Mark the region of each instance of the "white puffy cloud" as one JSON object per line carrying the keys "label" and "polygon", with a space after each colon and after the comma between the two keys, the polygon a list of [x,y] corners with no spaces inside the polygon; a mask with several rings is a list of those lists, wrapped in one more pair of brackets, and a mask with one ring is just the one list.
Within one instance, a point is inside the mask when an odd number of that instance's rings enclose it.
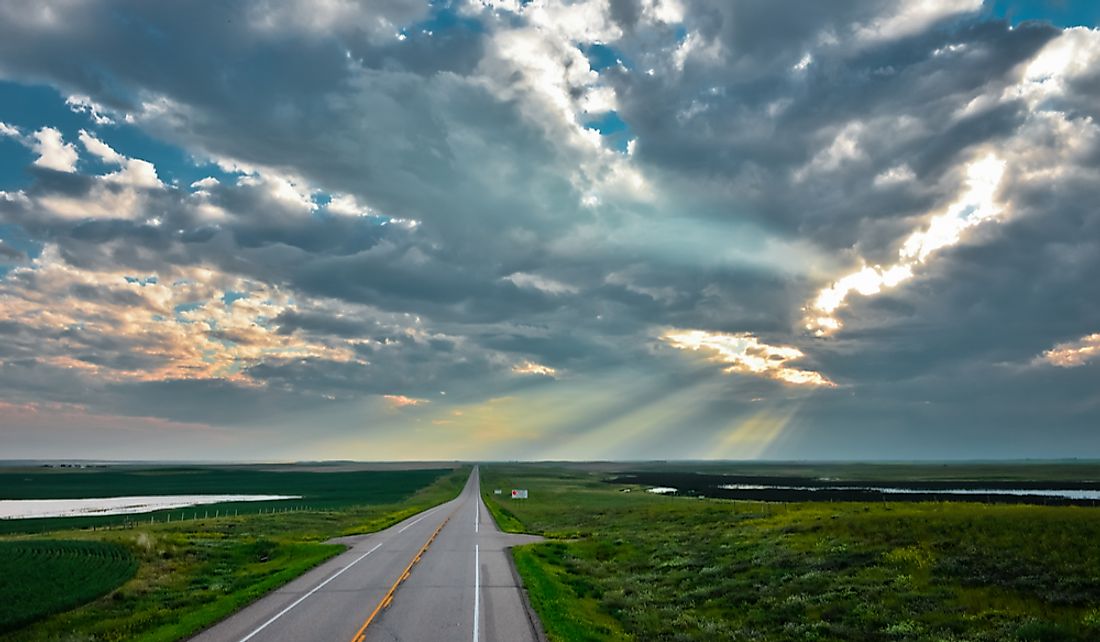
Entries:
{"label": "white puffy cloud", "polygon": [[107,115],[104,107],[93,101],[87,96],[70,95],[65,102],[73,112],[87,114],[96,125],[110,125],[114,124],[114,120]]}
{"label": "white puffy cloud", "polygon": [[82,129],[79,133],[79,139],[82,144],[89,153],[98,158],[104,163],[116,165],[123,165],[127,159],[105,143],[101,141],[92,134]]}
{"label": "white puffy cloud", "polygon": [[79,157],[75,146],[64,141],[60,131],[51,127],[45,127],[34,132],[29,147],[39,155],[33,165],[57,171],[70,173],[76,171],[76,163]]}

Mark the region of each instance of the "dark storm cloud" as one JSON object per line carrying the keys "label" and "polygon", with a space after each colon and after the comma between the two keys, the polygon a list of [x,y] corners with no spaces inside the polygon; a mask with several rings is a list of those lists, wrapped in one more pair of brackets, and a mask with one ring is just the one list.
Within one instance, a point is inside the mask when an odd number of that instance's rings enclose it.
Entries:
{"label": "dark storm cloud", "polygon": [[[89,96],[118,121],[220,166],[216,182],[150,187],[100,176],[32,168],[21,196],[0,198],[0,218],[52,249],[42,263],[0,278],[13,296],[48,291],[95,323],[42,330],[28,302],[17,321],[1,319],[0,381],[14,396],[96,406],[113,413],[239,424],[287,411],[387,394],[467,402],[549,386],[550,378],[512,371],[527,361],[559,370],[561,378],[617,377],[618,390],[657,371],[666,372],[570,428],[572,436],[598,429],[640,405],[660,409],[659,389],[686,395],[718,372],[716,364],[676,365],[704,355],[670,349],[658,339],[668,328],[699,328],[803,351],[792,366],[823,373],[838,386],[806,398],[798,421],[842,429],[846,417],[911,435],[922,422],[991,424],[1030,387],[1042,408],[1019,415],[1030,420],[1069,403],[1094,367],[1053,370],[1034,359],[1053,345],[1099,331],[1096,184],[1100,145],[1087,143],[1100,85],[1094,72],[1079,72],[1041,102],[1020,88],[1027,65],[1062,32],[1044,23],[1010,25],[959,9],[884,2],[687,2],[682,19],[660,17],[656,4],[616,0],[580,20],[593,31],[571,31],[554,13],[584,7],[547,5],[551,22],[531,29],[531,12],[399,3],[10,3],[0,10],[0,77]],[[969,161],[991,149],[1010,158],[1005,215],[919,265],[912,280],[874,296],[852,295],[843,309],[844,331],[823,340],[802,329],[806,306],[823,286],[866,263],[895,262],[900,243],[960,194]],[[783,397],[789,388],[739,372],[709,397],[693,401],[682,420],[713,432],[755,412],[745,400]],[[243,355],[224,368],[137,382],[198,335]],[[613,93],[607,101],[634,142],[624,155],[581,128],[593,86]],[[213,280],[191,300],[163,300],[119,280],[173,272],[180,281]],[[134,334],[102,334],[103,326],[136,327],[150,319],[185,329],[152,349]],[[598,41],[625,60],[592,75],[572,55]],[[1047,154],[1057,173],[1046,180],[1027,176],[1028,153]],[[24,251],[0,243],[0,262],[31,265]],[[980,402],[967,408],[957,393],[981,378]],[[1065,127],[1080,127],[1080,148],[1067,158]],[[789,447],[804,456],[825,439],[816,435]],[[221,304],[236,288],[258,290],[254,298]],[[1084,425],[1088,405],[1066,415],[1069,425]],[[339,210],[342,196],[355,200],[360,216]],[[95,372],[84,376],[64,367],[70,358]],[[109,145],[115,128],[94,130]]]}
{"label": "dark storm cloud", "polygon": [[[744,16],[739,5],[731,12],[741,17],[739,30],[765,36],[775,29],[794,30],[790,39],[751,36],[728,42],[731,52],[717,61],[704,60],[663,82],[637,73],[612,76],[623,102],[620,112],[638,135],[637,157],[666,169],[677,189],[703,178],[715,179],[711,189],[688,194],[715,217],[753,216],[782,232],[807,234],[838,249],[852,246],[870,219],[895,219],[886,222],[895,232],[906,216],[926,211],[944,192],[885,194],[871,188],[875,172],[906,162],[924,185],[936,185],[952,167],[957,155],[979,143],[1011,135],[1026,116],[1020,105],[1008,103],[948,126],[950,114],[980,95],[995,92],[1018,78],[1020,64],[1058,33],[1047,25],[1029,23],[1011,31],[1006,23],[984,23],[932,31],[854,51],[842,45],[820,48],[809,38],[827,28],[810,15],[806,23],[762,19],[775,9],[756,4]],[[850,122],[861,122],[860,158],[850,160],[848,166],[797,181],[793,175]],[[757,52],[773,61],[778,46],[791,53],[781,66],[758,74],[742,70],[734,63]],[[802,73],[790,68],[808,50],[815,57]],[[965,45],[963,53],[934,55],[941,47]],[[898,119],[921,134],[908,137]],[[817,9],[834,16],[832,2]],[[777,106],[782,109],[774,117],[767,112]],[[854,3],[867,10],[870,3]]]}

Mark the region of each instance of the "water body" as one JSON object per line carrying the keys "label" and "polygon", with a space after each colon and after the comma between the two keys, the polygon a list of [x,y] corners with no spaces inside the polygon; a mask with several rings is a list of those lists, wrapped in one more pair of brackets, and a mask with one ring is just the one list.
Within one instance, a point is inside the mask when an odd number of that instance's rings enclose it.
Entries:
{"label": "water body", "polygon": [[1055,497],[1078,500],[1100,500],[1100,490],[1056,489],[1018,489],[996,488],[971,488],[923,489],[896,487],[858,486],[805,486],[754,484],[724,484],[717,487],[726,490],[762,490],[819,491],[846,491],[873,492],[887,494],[982,495],[1034,496],[1047,497]]}
{"label": "water body", "polygon": [[297,495],[159,495],[100,498],[71,499],[0,500],[0,519],[13,519],[90,516],[144,513],[161,510],[182,508],[199,505],[232,502],[274,501],[302,498]]}
{"label": "water body", "polygon": [[647,490],[646,492],[657,494],[672,494],[678,492],[676,488],[670,487],[655,487]]}
{"label": "water body", "polygon": [[787,476],[726,475],[670,471],[641,471],[625,473],[606,481],[617,484],[641,485],[656,493],[738,500],[788,502],[941,502],[946,501],[1015,504],[1100,506],[1100,480],[1047,481],[1033,480],[844,480]]}

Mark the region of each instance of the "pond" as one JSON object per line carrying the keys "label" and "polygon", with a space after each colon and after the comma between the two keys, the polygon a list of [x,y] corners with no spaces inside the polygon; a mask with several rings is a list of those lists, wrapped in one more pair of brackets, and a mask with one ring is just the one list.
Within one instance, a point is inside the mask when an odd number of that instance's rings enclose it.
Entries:
{"label": "pond", "polygon": [[166,495],[71,499],[0,500],[0,519],[14,519],[111,515],[149,512],[168,509],[175,509],[199,505],[232,502],[276,501],[302,498],[297,495],[230,495]]}

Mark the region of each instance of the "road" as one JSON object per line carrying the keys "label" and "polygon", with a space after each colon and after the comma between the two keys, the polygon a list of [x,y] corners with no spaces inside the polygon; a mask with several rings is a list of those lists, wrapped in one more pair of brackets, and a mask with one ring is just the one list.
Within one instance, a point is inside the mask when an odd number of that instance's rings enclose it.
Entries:
{"label": "road", "polygon": [[432,641],[535,642],[540,634],[525,607],[520,585],[507,556],[507,547],[541,540],[533,536],[504,534],[497,528],[480,496],[478,470],[476,466],[458,498],[419,514],[379,533],[338,539],[350,549],[193,638],[195,642],[335,642]]}

